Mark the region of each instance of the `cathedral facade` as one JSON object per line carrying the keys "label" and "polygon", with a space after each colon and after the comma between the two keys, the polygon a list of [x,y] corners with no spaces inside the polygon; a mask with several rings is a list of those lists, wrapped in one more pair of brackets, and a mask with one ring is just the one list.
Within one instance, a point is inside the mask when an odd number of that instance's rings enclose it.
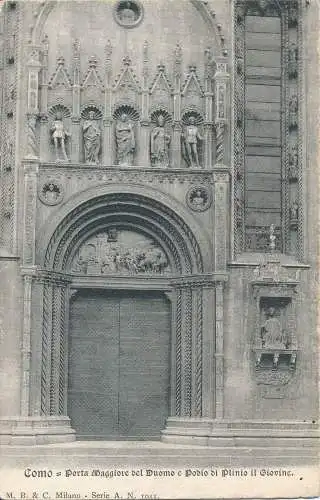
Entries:
{"label": "cathedral facade", "polygon": [[1,392],[0,441],[4,444],[40,444],[75,440],[144,439],[208,446],[293,446],[314,449],[317,430],[317,317],[316,313],[318,196],[317,133],[317,4],[298,0],[161,0],[69,1],[5,2],[1,14],[1,146],[0,273]]}

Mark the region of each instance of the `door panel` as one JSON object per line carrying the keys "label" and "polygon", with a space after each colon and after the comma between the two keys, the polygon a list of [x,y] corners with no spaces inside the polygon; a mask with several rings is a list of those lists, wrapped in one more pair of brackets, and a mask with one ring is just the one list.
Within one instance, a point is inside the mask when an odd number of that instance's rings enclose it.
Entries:
{"label": "door panel", "polygon": [[69,356],[69,370],[68,413],[78,434],[84,437],[89,436],[93,438],[104,438],[118,436],[118,403],[119,381],[118,372],[119,364],[118,360],[119,354],[119,298],[107,297],[99,292],[83,291],[76,298],[72,304],[71,309]]}
{"label": "door panel", "polygon": [[164,427],[165,419],[168,415],[169,381],[169,341],[170,323],[169,306],[163,296],[149,294],[149,297],[139,296],[123,298],[120,304],[120,383],[119,406],[119,433],[129,436],[141,436],[158,437],[160,429]]}
{"label": "door panel", "polygon": [[72,424],[79,437],[95,439],[134,438],[158,438],[168,415],[169,391],[170,306],[164,296],[159,293],[111,293],[88,290],[80,292],[72,303],[70,310],[69,375],[68,408]]}

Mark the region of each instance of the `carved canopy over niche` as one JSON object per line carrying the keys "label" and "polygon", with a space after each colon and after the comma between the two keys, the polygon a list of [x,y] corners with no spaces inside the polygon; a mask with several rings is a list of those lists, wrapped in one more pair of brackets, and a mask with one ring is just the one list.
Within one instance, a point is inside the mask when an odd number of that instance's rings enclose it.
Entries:
{"label": "carved canopy over niche", "polygon": [[[210,8],[210,3],[196,0],[171,2],[167,0],[158,0],[156,14],[151,4],[140,5],[139,1],[121,2],[51,2],[51,7],[46,5],[40,13],[33,31],[33,44],[37,46],[40,63],[36,68],[27,67],[31,77],[36,71],[39,78],[39,91],[36,97],[37,105],[28,111],[42,118],[36,122],[35,139],[41,142],[32,149],[42,162],[61,161],[65,162],[110,165],[121,164],[117,156],[118,145],[115,141],[115,110],[121,107],[134,109],[139,117],[130,166],[156,166],[209,168],[215,163],[226,163],[224,152],[228,143],[226,135],[228,115],[221,109],[227,110],[227,56],[221,25],[217,24],[215,14]],[[62,134],[54,153],[45,141],[54,126],[49,111],[59,105],[70,109],[72,125],[71,130],[65,118],[59,125]],[[101,109],[102,121],[98,123],[92,121],[90,130],[92,134],[96,133],[95,141],[101,143],[92,154],[85,151],[89,146],[89,140],[81,129],[81,110],[86,107]],[[149,154],[149,145],[154,127],[155,112],[166,117],[167,136],[162,147],[158,138],[158,159]],[[198,128],[197,143],[192,155],[183,155],[183,139],[193,117]],[[122,16],[129,14],[130,8],[137,22],[123,22]],[[60,24],[63,17],[63,24],[70,26],[68,31],[57,31],[56,26]],[[173,20],[182,16],[189,21],[179,23],[178,33]],[[157,123],[159,138],[163,135],[162,125]],[[214,94],[220,95],[215,106]],[[95,42],[99,33],[99,45]]]}
{"label": "carved canopy over niche", "polygon": [[110,275],[119,274],[132,275],[147,274],[164,275],[172,273],[168,258],[164,250],[154,240],[142,233],[128,229],[123,228],[119,229],[114,225],[106,230],[88,238],[81,246],[74,257],[71,266],[71,273],[81,275]]}

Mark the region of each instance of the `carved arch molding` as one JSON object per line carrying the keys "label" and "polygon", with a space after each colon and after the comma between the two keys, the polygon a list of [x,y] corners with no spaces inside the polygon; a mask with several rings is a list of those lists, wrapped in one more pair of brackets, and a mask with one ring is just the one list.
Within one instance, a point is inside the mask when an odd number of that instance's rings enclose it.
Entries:
{"label": "carved arch molding", "polygon": [[[213,397],[212,384],[207,382],[207,376],[212,377],[212,370],[206,370],[212,354],[214,341],[213,322],[208,316],[213,314],[215,287],[214,278],[203,271],[210,267],[205,260],[210,253],[202,241],[198,241],[188,224],[170,208],[157,201],[140,195],[111,193],[85,202],[70,211],[51,233],[45,252],[38,250],[36,259],[40,266],[33,279],[32,306],[34,311],[32,335],[38,339],[41,363],[31,366],[31,373],[38,374],[39,385],[30,385],[29,411],[42,415],[67,415],[67,407],[68,311],[70,302],[78,289],[85,288],[147,290],[158,290],[164,292],[171,302],[172,318],[171,326],[172,348],[170,415],[186,417],[212,417]],[[90,271],[84,273],[72,267],[79,253],[88,242],[93,248],[92,241],[101,241],[104,234],[104,247],[121,245],[127,234],[138,236],[133,245],[145,242],[168,260],[168,265],[163,268],[140,264],[139,272],[130,272],[130,268],[124,269],[127,263],[133,260],[130,254],[120,267],[107,275]],[[208,341],[203,339],[204,334],[211,339],[212,345],[208,350]],[[42,308],[34,307],[41,296]],[[117,268],[117,261],[112,260]]]}

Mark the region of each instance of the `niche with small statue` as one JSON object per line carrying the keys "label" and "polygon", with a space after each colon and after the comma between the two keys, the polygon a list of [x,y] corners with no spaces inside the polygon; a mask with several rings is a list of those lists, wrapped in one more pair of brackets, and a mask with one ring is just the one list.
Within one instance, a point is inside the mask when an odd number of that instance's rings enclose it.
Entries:
{"label": "niche with small statue", "polygon": [[296,325],[296,316],[295,307],[297,288],[297,282],[293,279],[288,279],[285,283],[279,270],[273,274],[273,279],[263,278],[253,283],[253,295],[255,299],[255,323],[253,349],[255,365],[255,376],[257,384],[263,388],[263,397],[284,397],[286,386],[294,376],[297,356]]}

